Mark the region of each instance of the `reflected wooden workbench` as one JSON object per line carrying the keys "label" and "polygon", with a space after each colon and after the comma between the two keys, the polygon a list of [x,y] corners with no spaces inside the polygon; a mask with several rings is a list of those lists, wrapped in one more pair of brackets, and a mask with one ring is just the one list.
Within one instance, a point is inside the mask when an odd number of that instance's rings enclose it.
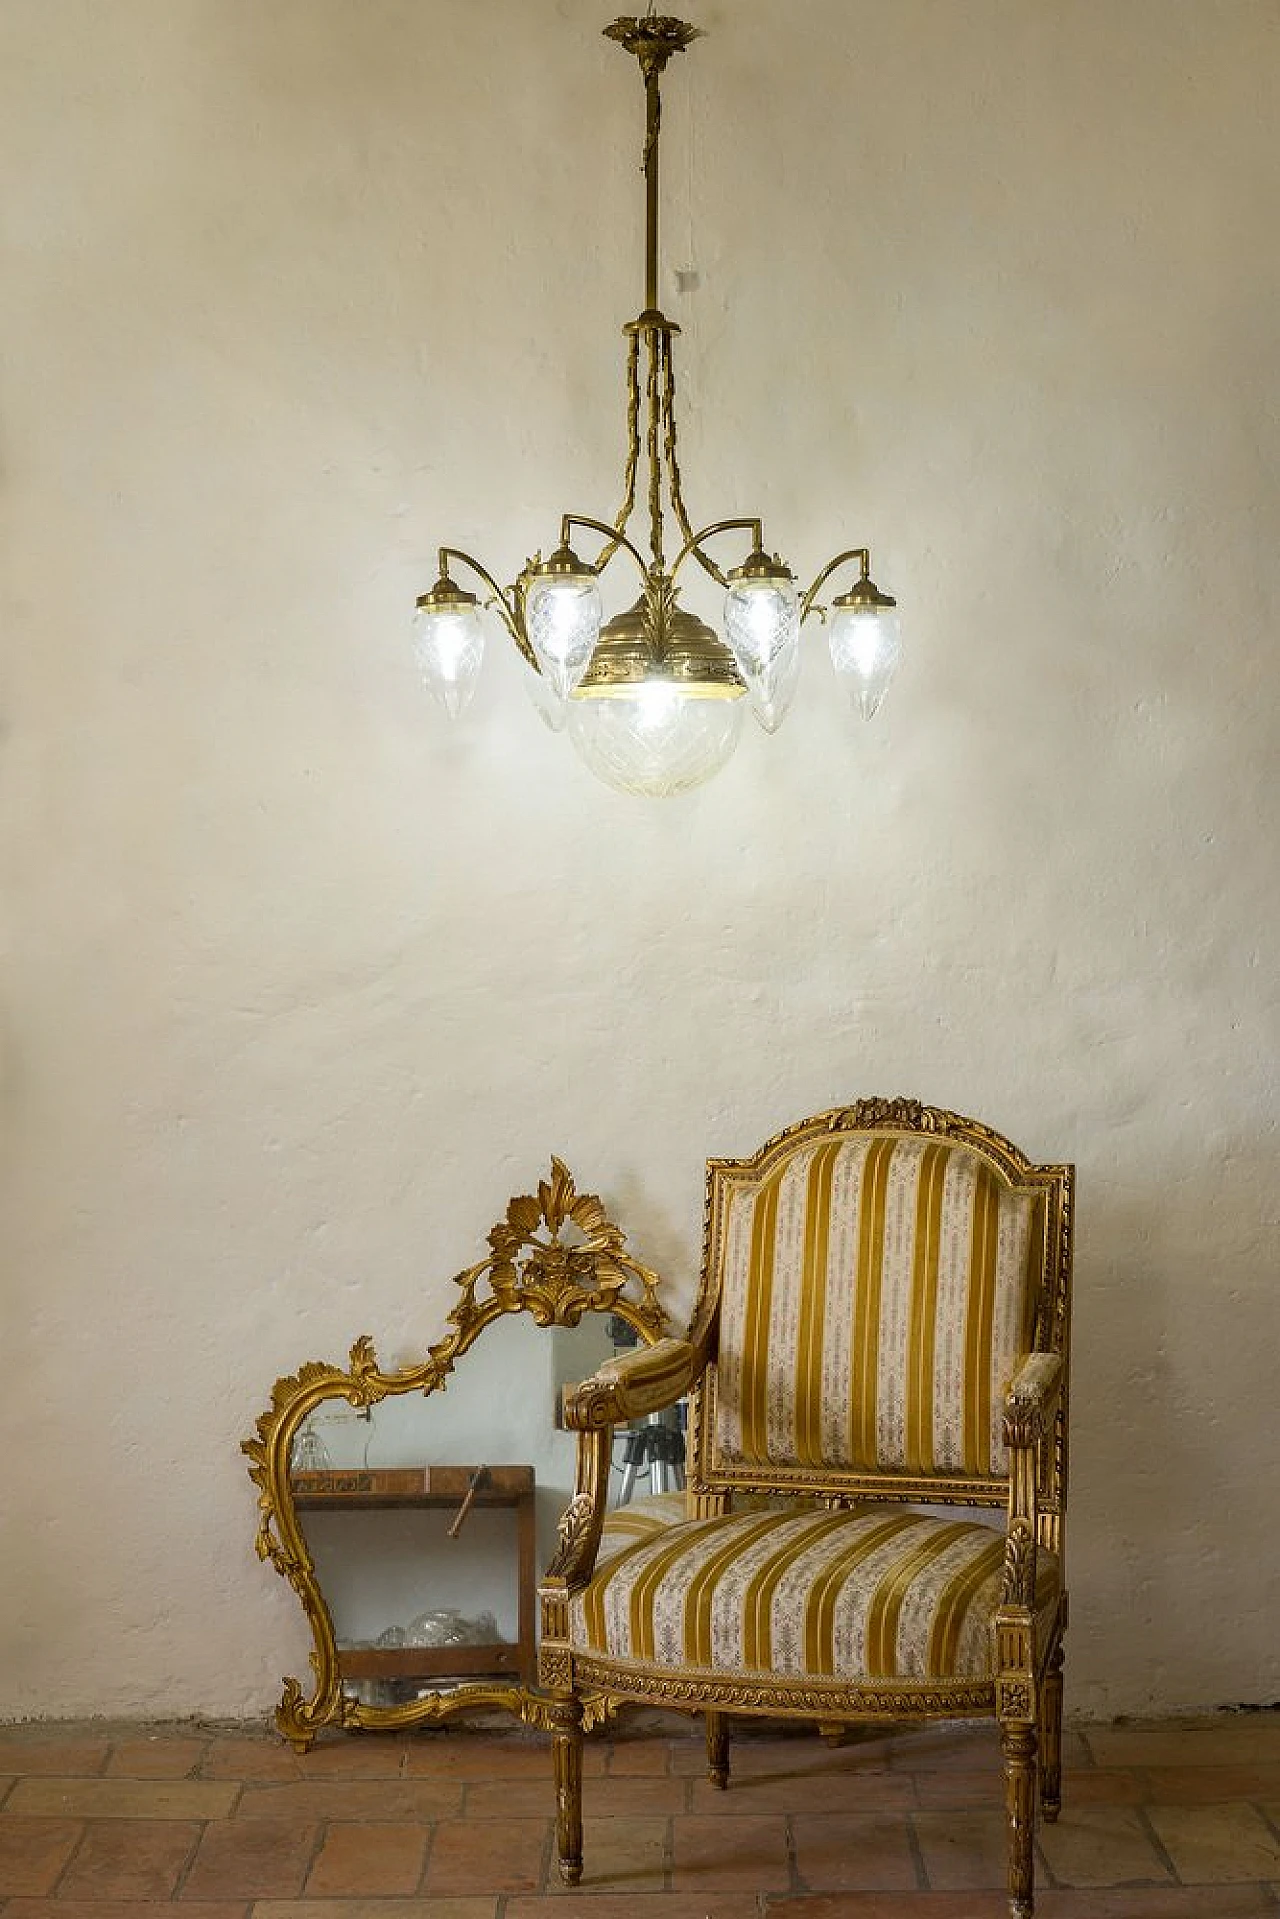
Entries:
{"label": "reflected wooden workbench", "polygon": [[453,1465],[299,1471],[290,1476],[297,1511],[343,1511],[453,1509],[462,1517],[464,1507],[511,1509],[516,1517],[517,1641],[442,1647],[338,1647],[338,1662],[341,1679],[433,1679],[515,1674],[529,1688],[536,1678],[535,1601],[536,1564],[535,1473],[531,1465],[511,1464],[480,1467]]}

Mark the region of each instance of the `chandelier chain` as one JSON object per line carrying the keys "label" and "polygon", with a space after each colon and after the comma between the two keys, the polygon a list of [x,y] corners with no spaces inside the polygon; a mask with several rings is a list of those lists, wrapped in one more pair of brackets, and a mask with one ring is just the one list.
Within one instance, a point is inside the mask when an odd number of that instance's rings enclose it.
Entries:
{"label": "chandelier chain", "polygon": [[723,583],[723,575],[698,544],[683,497],[681,476],[677,450],[677,433],[675,411],[675,389],[673,355],[670,335],[663,334],[664,383],[663,408],[666,428],[665,451],[671,500],[683,538],[704,568]]}
{"label": "chandelier chain", "polygon": [[661,450],[660,431],[662,415],[662,393],[659,376],[659,362],[663,335],[652,327],[649,331],[649,358],[647,382],[648,421],[647,446],[649,465],[649,481],[650,545],[654,566],[661,571],[664,564],[663,537],[663,517],[661,495]]}
{"label": "chandelier chain", "polygon": [[627,374],[628,404],[626,428],[627,432],[628,452],[624,483],[624,502],[614,522],[619,534],[624,531],[634,508],[640,451],[639,414],[640,406],[639,359],[639,330],[630,333],[629,340]]}

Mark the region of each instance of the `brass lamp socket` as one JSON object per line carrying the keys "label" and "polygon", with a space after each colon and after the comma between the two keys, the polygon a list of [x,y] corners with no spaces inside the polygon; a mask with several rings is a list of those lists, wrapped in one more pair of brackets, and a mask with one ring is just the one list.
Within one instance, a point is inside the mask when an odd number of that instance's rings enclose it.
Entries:
{"label": "brass lamp socket", "polygon": [[769,556],[762,547],[757,547],[739,566],[729,571],[726,577],[729,581],[758,580],[763,579],[793,581],[795,576],[778,555]]}
{"label": "brass lamp socket", "polygon": [[416,606],[419,611],[433,613],[464,611],[478,606],[477,597],[458,586],[445,571],[440,576],[430,591],[416,598]]}
{"label": "brass lamp socket", "polygon": [[532,577],[539,579],[548,578],[566,578],[595,579],[597,570],[581,560],[567,543],[557,548],[547,559],[532,570]]}
{"label": "brass lamp socket", "polygon": [[872,612],[894,607],[898,604],[893,597],[882,593],[868,577],[863,577],[856,581],[847,593],[835,599],[833,605],[835,609]]}

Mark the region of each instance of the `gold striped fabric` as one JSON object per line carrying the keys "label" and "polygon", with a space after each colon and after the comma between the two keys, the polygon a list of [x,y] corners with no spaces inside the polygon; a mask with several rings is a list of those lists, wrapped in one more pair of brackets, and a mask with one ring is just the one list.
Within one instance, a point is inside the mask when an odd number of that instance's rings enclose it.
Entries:
{"label": "gold striped fabric", "polygon": [[598,1568],[606,1559],[636,1542],[649,1539],[672,1526],[683,1522],[687,1516],[687,1499],[683,1491],[653,1495],[610,1509],[606,1515],[596,1562]]}
{"label": "gold striped fabric", "polygon": [[[671,1525],[652,1514],[646,1532],[621,1545],[570,1604],[570,1643],[617,1661],[727,1675],[747,1672],[859,1682],[911,1679],[980,1681],[992,1677],[991,1626],[1001,1587],[1005,1535],[971,1519],[946,1519],[891,1506],[868,1504],[842,1511],[750,1511]],[[1042,1551],[1037,1565],[1037,1603],[1045,1629],[1058,1587],[1058,1562]]]}
{"label": "gold striped fabric", "polygon": [[720,1462],[989,1476],[1007,1470],[1000,1429],[1003,1395],[1017,1360],[1029,1347],[1042,1248],[1041,1214],[1035,1195],[1011,1191],[981,1156],[954,1141],[872,1134],[822,1140],[798,1150],[763,1181],[733,1187],[728,1200],[715,1389],[715,1446]]}

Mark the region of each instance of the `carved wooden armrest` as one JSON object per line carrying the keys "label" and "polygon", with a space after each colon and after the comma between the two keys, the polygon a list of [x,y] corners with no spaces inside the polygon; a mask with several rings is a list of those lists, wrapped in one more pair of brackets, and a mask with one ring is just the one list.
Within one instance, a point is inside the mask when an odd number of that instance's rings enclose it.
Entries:
{"label": "carved wooden armrest", "polygon": [[574,1496],[559,1523],[557,1547],[540,1585],[544,1638],[562,1638],[567,1630],[566,1597],[586,1584],[594,1568],[606,1510],[612,1459],[612,1426],[673,1406],[684,1396],[706,1365],[704,1345],[669,1337],[606,1361],[588,1380],[563,1388],[564,1426],[579,1433],[577,1479]]}
{"label": "carved wooden armrest", "polygon": [[1050,1352],[1033,1352],[1021,1360],[1004,1398],[1003,1438],[1010,1451],[1010,1499],[1001,1593],[995,1624],[999,1714],[1002,1719],[1030,1715],[1034,1671],[1034,1618],[1036,1607],[1039,1485],[1038,1476],[1043,1441],[1051,1435],[1063,1379],[1063,1356]]}
{"label": "carved wooden armrest", "polygon": [[696,1346],[682,1339],[669,1338],[605,1362],[589,1379],[563,1390],[563,1415],[565,1427],[582,1432],[595,1431],[641,1417],[676,1404],[688,1391],[704,1367],[704,1357]]}
{"label": "carved wooden armrest", "polygon": [[1063,1363],[1061,1354],[1049,1352],[1034,1352],[1023,1358],[1006,1393],[1003,1415],[1003,1436],[1006,1445],[1012,1448],[1034,1446],[1050,1432],[1062,1384]]}

